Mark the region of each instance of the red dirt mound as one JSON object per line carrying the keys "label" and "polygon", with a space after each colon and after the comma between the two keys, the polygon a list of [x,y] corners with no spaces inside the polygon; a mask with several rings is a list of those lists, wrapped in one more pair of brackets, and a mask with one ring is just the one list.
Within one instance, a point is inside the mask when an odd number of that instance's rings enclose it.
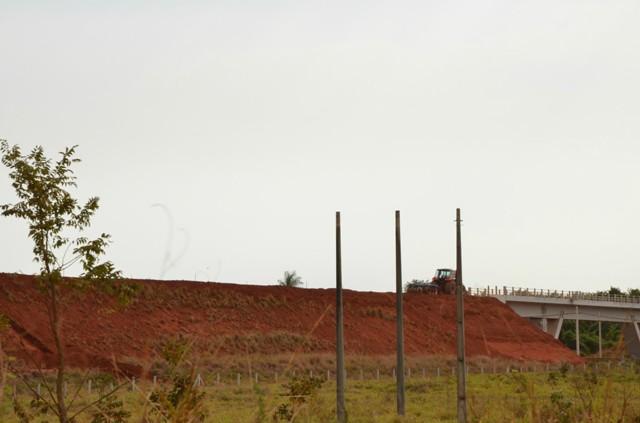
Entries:
{"label": "red dirt mound", "polygon": [[[177,336],[189,337],[218,354],[273,354],[287,352],[333,352],[335,347],[335,290],[290,288],[278,286],[257,286],[216,283],[138,280],[141,289],[133,304],[122,310],[116,310],[113,302],[93,295],[72,293],[67,295],[63,328],[69,365],[73,367],[94,367],[113,368],[114,363],[122,370],[127,370],[127,364],[155,358],[165,340]],[[580,363],[582,359],[551,336],[542,332],[494,298],[466,296],[465,301],[466,356],[484,356],[524,361]],[[10,328],[0,332],[3,347],[27,362],[32,361],[50,368],[54,362],[54,343],[48,327],[47,304],[34,286],[34,276],[0,273],[0,312],[9,319]],[[394,355],[396,346],[395,293],[358,292],[346,290],[344,294],[345,350],[347,354],[374,355]],[[404,296],[405,330],[405,351],[407,355],[436,355],[449,356],[456,355],[455,296],[409,294]]]}

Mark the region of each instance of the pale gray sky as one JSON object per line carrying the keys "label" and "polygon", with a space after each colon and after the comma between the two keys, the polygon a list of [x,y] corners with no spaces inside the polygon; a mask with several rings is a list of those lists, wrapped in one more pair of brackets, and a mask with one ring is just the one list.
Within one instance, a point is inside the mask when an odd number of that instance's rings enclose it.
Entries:
{"label": "pale gray sky", "polygon": [[[464,284],[474,287],[490,285],[577,290],[639,287],[640,185],[640,4],[636,1],[417,1],[413,2],[331,1],[161,1],[28,2],[0,0],[0,137],[27,150],[42,144],[50,155],[78,143],[80,198],[97,195],[102,202],[92,230],[113,234],[108,256],[128,277],[223,281],[273,285],[286,270],[297,270],[310,287],[332,287],[335,282],[334,211],[342,211],[344,286],[355,290],[390,291],[394,289],[394,210],[402,210],[403,279],[431,277],[437,267],[455,267],[455,208],[463,209]],[[15,219],[1,218],[0,271],[36,272],[25,226]],[[6,168],[0,169],[0,204],[14,201]],[[163,273],[166,254],[180,260]]]}

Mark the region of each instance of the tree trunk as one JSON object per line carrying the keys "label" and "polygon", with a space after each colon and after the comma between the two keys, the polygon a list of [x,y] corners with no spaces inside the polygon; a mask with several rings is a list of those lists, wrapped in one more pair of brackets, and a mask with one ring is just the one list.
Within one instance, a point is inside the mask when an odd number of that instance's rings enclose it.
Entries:
{"label": "tree trunk", "polygon": [[6,382],[6,377],[8,369],[8,365],[7,361],[5,357],[4,350],[2,349],[2,345],[0,342],[0,399],[4,398],[4,389]]}
{"label": "tree trunk", "polygon": [[61,423],[68,423],[64,387],[65,361],[64,344],[62,338],[62,317],[59,308],[59,287],[53,284],[50,288],[51,312],[50,321],[56,347],[57,363],[56,393],[57,399],[58,416]]}

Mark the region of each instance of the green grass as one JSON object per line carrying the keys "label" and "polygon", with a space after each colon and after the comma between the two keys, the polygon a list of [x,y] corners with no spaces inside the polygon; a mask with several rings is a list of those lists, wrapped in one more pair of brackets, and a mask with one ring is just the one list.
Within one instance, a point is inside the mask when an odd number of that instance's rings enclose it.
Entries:
{"label": "green grass", "polygon": [[[467,396],[469,422],[627,422],[640,423],[640,378],[637,369],[615,367],[609,370],[561,371],[535,373],[469,374]],[[417,375],[406,383],[406,417],[398,418],[396,411],[396,386],[394,380],[347,380],[346,401],[349,422],[456,422],[456,379],[451,376],[421,378]],[[214,380],[202,389],[204,396],[205,422],[270,422],[279,405],[288,402],[283,384],[287,381],[251,383],[244,379],[238,387],[234,379],[217,385]],[[335,422],[336,385],[334,380],[329,380],[296,411],[296,422]],[[124,408],[132,413],[130,422],[159,421],[150,411],[146,396],[154,389],[150,382],[138,383],[138,391],[123,390],[117,394],[124,402]],[[9,399],[10,388],[0,404],[0,422],[18,422]],[[27,409],[32,396],[22,389],[18,401]],[[78,404],[86,403],[98,395],[94,392],[90,399],[83,388]],[[52,415],[36,418],[34,422],[55,421]]]}

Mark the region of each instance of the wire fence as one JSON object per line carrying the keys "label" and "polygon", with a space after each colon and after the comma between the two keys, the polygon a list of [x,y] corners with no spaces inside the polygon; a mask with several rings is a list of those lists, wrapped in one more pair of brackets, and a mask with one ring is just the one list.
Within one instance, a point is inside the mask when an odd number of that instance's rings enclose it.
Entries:
{"label": "wire fence", "polygon": [[[295,371],[281,373],[277,371],[268,373],[252,372],[196,372],[193,381],[194,387],[205,387],[254,386],[262,384],[270,384],[285,383],[293,378],[318,377],[331,381],[336,377],[333,369],[311,370],[300,372]],[[615,369],[623,369],[633,372],[638,365],[636,360],[601,360],[575,365],[564,363],[544,364],[490,365],[467,368],[467,375],[480,375],[543,372],[577,372],[591,370],[595,371]],[[170,384],[170,379],[154,375],[148,378],[113,378],[107,382],[89,378],[82,380],[64,381],[64,397],[80,392],[90,395],[101,395],[105,392],[112,392],[117,388],[134,391],[152,392],[157,385]],[[15,380],[10,393],[13,397],[30,393],[34,396],[45,396],[48,389],[53,389],[54,381],[49,381],[45,384],[41,379],[32,375],[22,375]],[[409,367],[405,369],[405,381],[438,378],[455,378],[456,370],[455,366],[431,368],[413,368]],[[362,369],[347,371],[347,381],[372,381],[387,382],[396,380],[396,370]]]}

